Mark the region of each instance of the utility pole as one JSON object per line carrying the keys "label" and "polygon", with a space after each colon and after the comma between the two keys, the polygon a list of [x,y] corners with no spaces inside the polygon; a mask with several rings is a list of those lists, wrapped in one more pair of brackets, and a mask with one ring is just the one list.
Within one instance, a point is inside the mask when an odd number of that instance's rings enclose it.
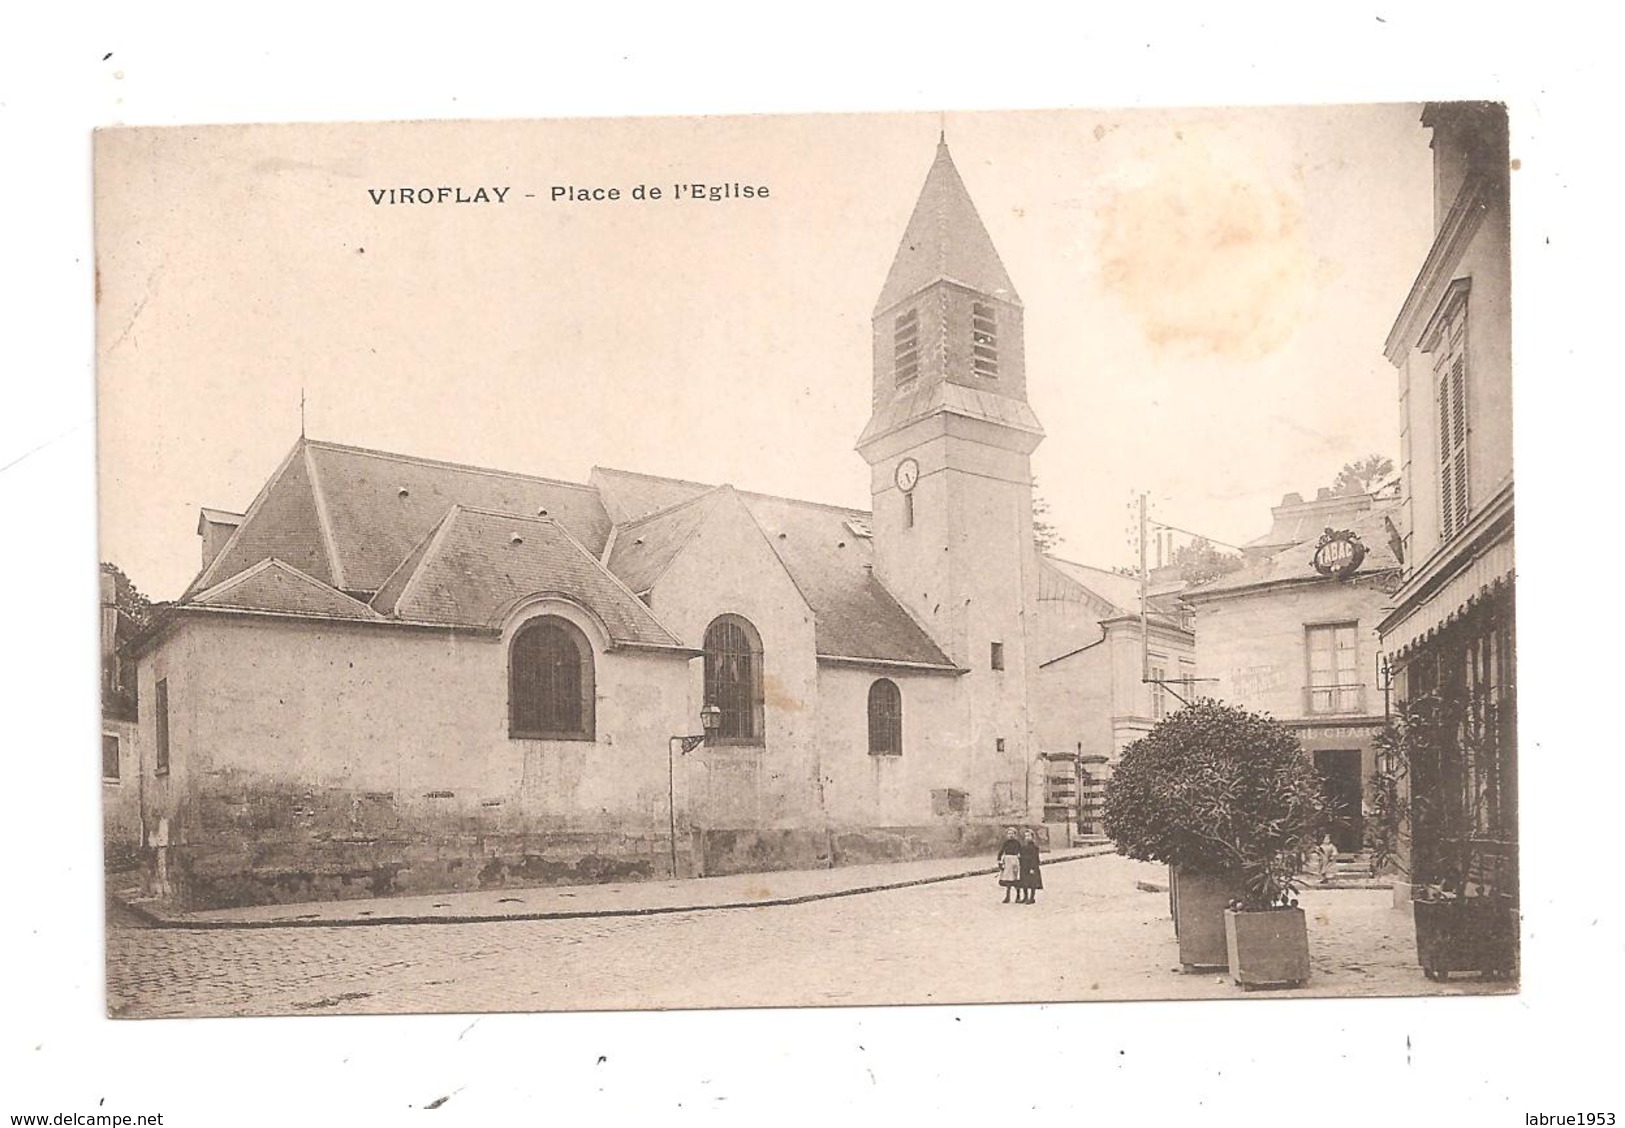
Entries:
{"label": "utility pole", "polygon": [[1147,542],[1148,528],[1147,493],[1141,492],[1139,499],[1139,538],[1140,624],[1142,663],[1142,683],[1149,681],[1148,622],[1148,573]]}

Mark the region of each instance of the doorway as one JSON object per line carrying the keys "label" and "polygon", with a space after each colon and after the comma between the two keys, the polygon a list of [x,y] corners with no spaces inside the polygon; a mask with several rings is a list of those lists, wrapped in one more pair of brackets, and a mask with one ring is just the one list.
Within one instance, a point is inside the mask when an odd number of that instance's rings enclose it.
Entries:
{"label": "doorway", "polygon": [[1361,766],[1362,758],[1360,750],[1319,750],[1314,753],[1315,766],[1321,777],[1335,820],[1331,833],[1333,841],[1340,853],[1359,853],[1363,847],[1363,828],[1362,805],[1363,792]]}

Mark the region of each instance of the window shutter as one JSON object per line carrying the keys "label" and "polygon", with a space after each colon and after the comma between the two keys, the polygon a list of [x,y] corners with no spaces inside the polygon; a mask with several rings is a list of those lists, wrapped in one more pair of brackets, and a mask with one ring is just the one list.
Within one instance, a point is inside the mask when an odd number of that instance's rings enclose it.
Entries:
{"label": "window shutter", "polygon": [[1453,446],[1451,433],[1450,388],[1448,379],[1440,379],[1438,391],[1439,413],[1440,501],[1440,540],[1448,539],[1454,532],[1455,513],[1451,456]]}

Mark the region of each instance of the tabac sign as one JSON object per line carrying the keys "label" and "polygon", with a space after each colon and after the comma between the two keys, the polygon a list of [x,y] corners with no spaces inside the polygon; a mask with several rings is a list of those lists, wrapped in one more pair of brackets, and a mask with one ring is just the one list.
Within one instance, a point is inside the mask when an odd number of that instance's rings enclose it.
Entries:
{"label": "tabac sign", "polygon": [[1357,570],[1367,555],[1367,550],[1356,533],[1348,530],[1336,531],[1326,528],[1315,549],[1312,562],[1314,567],[1320,574],[1337,578],[1347,577]]}

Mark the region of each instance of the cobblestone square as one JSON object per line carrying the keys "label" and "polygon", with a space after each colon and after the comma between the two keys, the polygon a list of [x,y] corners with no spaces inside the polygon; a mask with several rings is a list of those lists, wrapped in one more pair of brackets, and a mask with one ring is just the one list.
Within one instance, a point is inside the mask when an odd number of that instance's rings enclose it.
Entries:
{"label": "cobblestone square", "polygon": [[1410,915],[1392,907],[1391,893],[1381,889],[1307,890],[1301,899],[1310,921],[1312,979],[1296,991],[1245,993],[1222,973],[1180,974],[1166,893],[1141,891],[1136,882],[1165,882],[1165,869],[1106,854],[1046,866],[1044,891],[1035,905],[1004,904],[990,875],[799,904],[631,917],[193,931],[147,927],[116,909],[108,923],[108,1012],[115,1017],[653,1009],[817,1005],[822,1006],[1505,993],[1516,987],[1467,979],[1430,983],[1417,966]]}

